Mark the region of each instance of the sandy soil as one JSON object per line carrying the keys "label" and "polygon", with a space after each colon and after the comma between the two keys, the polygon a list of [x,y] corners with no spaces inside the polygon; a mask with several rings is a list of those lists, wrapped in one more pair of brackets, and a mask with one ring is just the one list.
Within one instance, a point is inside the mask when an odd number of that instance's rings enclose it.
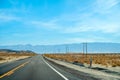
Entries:
{"label": "sandy soil", "polygon": [[[118,66],[114,67],[101,65],[102,64],[92,64],[92,68],[96,68],[96,67],[100,68],[107,69],[111,71],[114,71],[120,73],[120,67]],[[85,64],[84,63],[85,67],[89,67],[89,64]]]}
{"label": "sandy soil", "polygon": [[2,63],[14,61],[27,58],[31,56],[0,56],[0,57],[4,59],[5,60],[0,60],[0,63]]}

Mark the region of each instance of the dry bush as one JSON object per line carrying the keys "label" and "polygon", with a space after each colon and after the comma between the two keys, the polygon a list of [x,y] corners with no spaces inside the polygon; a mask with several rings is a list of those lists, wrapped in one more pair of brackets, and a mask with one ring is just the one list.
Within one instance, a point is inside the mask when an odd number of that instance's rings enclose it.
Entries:
{"label": "dry bush", "polygon": [[9,52],[11,53],[0,53],[0,56],[33,56],[37,54],[34,53],[21,53],[23,52],[19,53],[15,53]]}
{"label": "dry bush", "polygon": [[6,60],[4,58],[0,57],[0,60]]}
{"label": "dry bush", "polygon": [[84,55],[86,54],[82,55],[84,54],[44,54],[44,56],[55,59],[62,60],[70,62],[75,62],[76,61],[80,63],[85,63],[89,64],[90,62],[90,58],[92,58],[93,64],[99,64],[107,66],[112,66],[113,67],[120,66],[120,54],[90,54]]}

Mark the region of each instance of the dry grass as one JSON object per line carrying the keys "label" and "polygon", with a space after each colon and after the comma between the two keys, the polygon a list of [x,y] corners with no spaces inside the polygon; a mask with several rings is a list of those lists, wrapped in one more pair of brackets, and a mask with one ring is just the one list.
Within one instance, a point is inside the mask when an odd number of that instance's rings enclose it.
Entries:
{"label": "dry grass", "polygon": [[6,60],[4,58],[0,57],[0,60]]}
{"label": "dry grass", "polygon": [[75,62],[75,61],[80,63],[84,63],[82,64],[86,63],[89,64],[90,62],[90,58],[92,58],[93,64],[99,64],[107,66],[112,66],[113,67],[120,66],[120,54],[90,54],[84,55],[86,54],[82,55],[84,54],[44,54],[44,56],[55,59],[62,60],[70,62]]}
{"label": "dry grass", "polygon": [[12,52],[8,53],[4,52],[6,53],[0,52],[0,56],[33,56],[37,54],[33,53],[29,53],[25,52],[27,53],[21,53],[23,52],[19,53],[14,53]]}
{"label": "dry grass", "polygon": [[4,63],[5,62],[17,60],[27,58],[33,56],[37,55],[35,53],[23,52],[15,53],[17,52],[6,52],[0,51],[0,63]]}

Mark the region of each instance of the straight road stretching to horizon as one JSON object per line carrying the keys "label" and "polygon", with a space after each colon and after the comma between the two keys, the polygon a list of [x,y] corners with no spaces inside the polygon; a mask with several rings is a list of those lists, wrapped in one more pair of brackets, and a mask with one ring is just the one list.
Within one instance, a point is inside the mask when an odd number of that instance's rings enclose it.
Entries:
{"label": "straight road stretching to horizon", "polygon": [[0,64],[0,80],[82,80],[76,76],[72,75],[72,74],[61,69],[57,66],[56,66],[44,59],[41,55],[38,55],[36,56],[22,60],[14,61],[15,62],[10,62],[2,64]]}

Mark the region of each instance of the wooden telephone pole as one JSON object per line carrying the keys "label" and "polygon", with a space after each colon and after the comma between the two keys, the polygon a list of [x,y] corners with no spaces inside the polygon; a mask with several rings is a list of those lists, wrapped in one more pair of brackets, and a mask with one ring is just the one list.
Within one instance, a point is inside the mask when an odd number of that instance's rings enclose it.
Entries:
{"label": "wooden telephone pole", "polygon": [[87,42],[85,43],[83,43],[83,60],[86,59],[87,61]]}
{"label": "wooden telephone pole", "polygon": [[66,54],[69,53],[69,49],[67,45],[66,48]]}
{"label": "wooden telephone pole", "polygon": [[87,42],[85,43],[86,45],[85,44],[86,49],[86,60],[87,58]]}
{"label": "wooden telephone pole", "polygon": [[83,47],[83,62],[84,60],[84,43],[82,43]]}

